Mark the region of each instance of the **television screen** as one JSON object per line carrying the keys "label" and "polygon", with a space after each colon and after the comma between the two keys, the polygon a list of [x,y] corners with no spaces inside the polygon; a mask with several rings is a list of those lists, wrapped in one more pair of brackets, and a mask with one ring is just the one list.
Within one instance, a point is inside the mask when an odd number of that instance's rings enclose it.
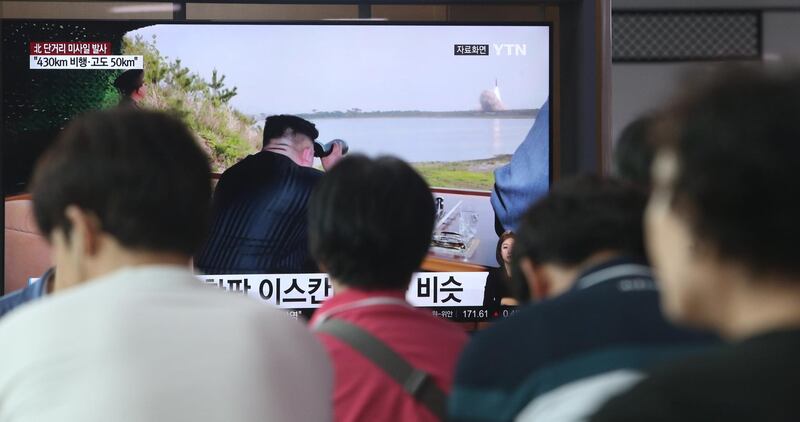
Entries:
{"label": "television screen", "polygon": [[[316,124],[321,145],[338,138],[346,143],[350,154],[393,155],[409,162],[430,184],[435,199],[437,218],[428,263],[414,276],[407,297],[412,303],[445,317],[466,320],[487,319],[509,309],[485,306],[486,279],[493,268],[502,267],[497,235],[515,223],[497,215],[498,203],[515,199],[514,193],[492,197],[492,190],[513,189],[520,181],[544,194],[550,182],[550,146],[549,117],[544,111],[551,94],[551,37],[549,25],[482,25],[319,22],[314,24],[170,23],[126,21],[29,21],[7,20],[2,22],[3,88],[3,174],[5,196],[23,192],[36,158],[72,116],[93,109],[113,107],[130,99],[121,97],[118,79],[128,69],[144,69],[144,88],[135,100],[138,107],[170,111],[180,116],[196,135],[218,176],[242,159],[261,150],[265,118],[274,114],[295,114]],[[238,290],[275,305],[294,310],[313,309],[333,293],[325,274],[207,274],[200,278],[230,290]]]}

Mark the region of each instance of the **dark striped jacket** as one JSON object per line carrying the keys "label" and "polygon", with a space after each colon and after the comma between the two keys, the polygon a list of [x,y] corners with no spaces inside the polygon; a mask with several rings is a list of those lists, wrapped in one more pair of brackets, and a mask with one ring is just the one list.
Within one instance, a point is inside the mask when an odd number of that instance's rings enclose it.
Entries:
{"label": "dark striped jacket", "polygon": [[311,192],[323,173],[316,169],[299,166],[287,157],[273,152],[263,151],[247,157],[224,172],[217,185],[214,195],[212,222],[208,239],[195,258],[195,266],[205,274],[254,274],[315,272],[316,268],[308,252],[307,225],[307,206]]}

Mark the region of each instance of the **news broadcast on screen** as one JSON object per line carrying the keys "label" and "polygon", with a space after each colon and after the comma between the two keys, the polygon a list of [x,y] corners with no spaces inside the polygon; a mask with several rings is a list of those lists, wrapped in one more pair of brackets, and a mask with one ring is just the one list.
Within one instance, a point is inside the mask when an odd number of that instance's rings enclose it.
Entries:
{"label": "news broadcast on screen", "polygon": [[[406,296],[409,303],[444,318],[459,321],[482,321],[510,315],[515,309],[513,300],[490,299],[488,282],[499,277],[511,283],[512,275],[504,272],[504,259],[510,255],[509,231],[514,229],[514,181],[523,177],[528,188],[545,195],[551,183],[551,140],[548,108],[552,90],[551,27],[547,24],[514,25],[320,22],[312,24],[198,22],[169,24],[146,21],[87,21],[5,20],[2,25],[3,91],[3,187],[5,196],[23,193],[36,159],[71,118],[87,111],[116,107],[127,102],[138,108],[168,111],[182,118],[210,158],[215,180],[237,163],[262,149],[265,120],[273,115],[293,115],[312,122],[320,134],[316,141],[321,150],[312,167],[323,170],[322,158],[335,142],[348,154],[391,155],[410,163],[429,185],[435,202],[435,223],[428,257],[412,278]],[[281,308],[295,316],[306,317],[335,292],[325,272],[207,273],[198,270],[198,281]],[[126,98],[125,85],[140,78],[136,97]],[[524,176],[510,165],[515,158],[527,162]],[[41,274],[27,274],[32,281]]]}

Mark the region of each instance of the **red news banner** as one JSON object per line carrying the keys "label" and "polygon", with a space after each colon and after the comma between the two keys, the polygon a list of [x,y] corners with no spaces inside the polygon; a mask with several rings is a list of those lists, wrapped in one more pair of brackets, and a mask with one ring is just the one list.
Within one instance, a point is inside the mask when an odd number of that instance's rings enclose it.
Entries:
{"label": "red news banner", "polygon": [[143,56],[137,55],[112,55],[112,42],[43,42],[33,41],[29,43],[30,69],[51,70],[80,69],[119,69],[123,70],[132,69],[143,69]]}
{"label": "red news banner", "polygon": [[111,42],[29,42],[29,55],[111,55],[112,46]]}

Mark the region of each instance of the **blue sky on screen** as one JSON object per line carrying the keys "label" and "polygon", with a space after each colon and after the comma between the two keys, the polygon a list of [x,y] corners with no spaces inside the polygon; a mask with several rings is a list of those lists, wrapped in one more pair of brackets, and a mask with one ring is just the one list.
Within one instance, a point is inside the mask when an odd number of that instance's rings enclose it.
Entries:
{"label": "blue sky on screen", "polygon": [[[162,55],[181,59],[182,64],[209,80],[213,68],[226,75],[226,85],[238,87],[238,95],[230,101],[233,106],[248,114],[307,113],[313,110],[330,111],[358,108],[366,111],[413,110],[436,111],[479,110],[479,96],[483,90],[492,89],[497,78],[503,101],[507,109],[539,108],[547,97],[549,89],[549,36],[547,27],[495,26],[277,25],[187,25],[159,24],[132,31],[129,35],[140,34],[147,40],[156,35],[158,48]],[[491,56],[454,56],[454,44],[489,44]],[[494,44],[526,44],[526,55],[495,55]]]}

